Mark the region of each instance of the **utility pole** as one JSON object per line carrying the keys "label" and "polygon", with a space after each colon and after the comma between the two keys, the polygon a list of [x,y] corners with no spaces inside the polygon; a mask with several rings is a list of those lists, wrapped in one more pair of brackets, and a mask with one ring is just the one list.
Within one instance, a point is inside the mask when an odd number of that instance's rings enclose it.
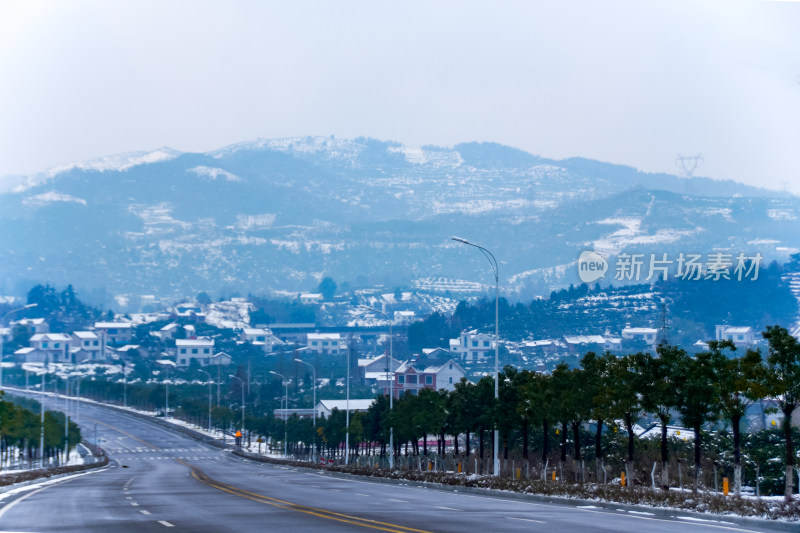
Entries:
{"label": "utility pole", "polygon": [[345,465],[349,465],[349,452],[350,454],[349,445],[349,416],[350,412],[349,408],[350,392],[350,359],[351,347],[349,342],[347,348],[347,370],[346,374],[347,378],[346,387],[346,440],[345,461]]}
{"label": "utility pole", "polygon": [[40,444],[41,466],[43,469],[45,466],[44,440],[45,436],[45,411],[44,402],[46,367],[46,360],[42,374],[41,388],[40,417]]}

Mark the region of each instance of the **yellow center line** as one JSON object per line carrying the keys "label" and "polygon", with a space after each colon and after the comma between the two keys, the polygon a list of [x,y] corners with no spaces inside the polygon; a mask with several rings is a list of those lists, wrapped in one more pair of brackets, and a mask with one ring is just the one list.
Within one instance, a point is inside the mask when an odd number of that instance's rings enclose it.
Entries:
{"label": "yellow center line", "polygon": [[216,481],[207,476],[203,471],[182,461],[177,461],[191,468],[191,475],[197,480],[211,487],[243,498],[281,508],[315,516],[326,519],[373,529],[397,533],[431,533],[431,532],[390,523],[383,522],[335,512],[323,509],[301,505],[255,493]]}
{"label": "yellow center line", "polygon": [[91,421],[106,427],[123,435],[145,445],[155,450],[161,450],[161,448],[157,446],[143,440],[127,432],[116,427],[101,421],[91,418],[87,419]]}

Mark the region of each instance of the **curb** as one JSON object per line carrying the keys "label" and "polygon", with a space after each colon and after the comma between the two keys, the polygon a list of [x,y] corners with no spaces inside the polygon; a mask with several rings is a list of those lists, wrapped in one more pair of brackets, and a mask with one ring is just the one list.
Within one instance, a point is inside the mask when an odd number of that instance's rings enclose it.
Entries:
{"label": "curb", "polygon": [[103,463],[97,463],[90,465],[86,465],[86,468],[70,472],[52,475],[47,475],[45,471],[39,476],[35,478],[7,485],[0,486],[0,494],[2,494],[18,488],[40,483],[44,480],[54,480],[88,472],[101,468],[109,466],[109,461],[107,460]]}

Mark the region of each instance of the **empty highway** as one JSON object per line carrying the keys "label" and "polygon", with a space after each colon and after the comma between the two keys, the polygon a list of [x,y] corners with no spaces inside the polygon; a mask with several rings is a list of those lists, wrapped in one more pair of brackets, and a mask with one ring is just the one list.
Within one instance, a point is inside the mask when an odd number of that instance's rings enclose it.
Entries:
{"label": "empty highway", "polygon": [[206,532],[243,531],[387,531],[401,533],[535,531],[560,532],[577,531],[614,532],[644,529],[649,533],[747,531],[754,529],[727,523],[661,519],[642,513],[564,506],[466,494],[442,490],[381,483],[249,461],[207,445],[143,419],[97,405],[83,404],[79,420],[86,434],[93,437],[95,423],[98,436],[111,459],[109,467],[52,484],[6,495],[0,502],[0,530],[26,532],[123,532],[178,531]]}

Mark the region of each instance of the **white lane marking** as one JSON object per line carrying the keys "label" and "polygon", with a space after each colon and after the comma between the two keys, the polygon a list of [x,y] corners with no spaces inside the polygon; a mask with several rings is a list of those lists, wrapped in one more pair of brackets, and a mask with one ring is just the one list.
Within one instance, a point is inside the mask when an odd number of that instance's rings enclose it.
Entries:
{"label": "white lane marking", "polygon": [[390,498],[388,501],[391,501],[401,503],[408,503],[408,501],[407,500],[397,499]]}
{"label": "white lane marking", "polygon": [[136,502],[130,502],[131,506],[132,506],[136,507],[140,505]]}
{"label": "white lane marking", "polygon": [[125,499],[128,500],[132,500],[132,497],[128,496],[127,495]]}
{"label": "white lane marking", "polygon": [[140,510],[140,514],[141,513],[145,515],[150,515],[151,513],[149,511],[145,510]]}
{"label": "white lane marking", "polygon": [[356,493],[357,496],[367,497],[371,496],[370,495],[362,493]]}
{"label": "white lane marking", "polygon": [[169,522],[162,520],[160,521],[157,522],[167,527],[175,527],[174,525]]}
{"label": "white lane marking", "polygon": [[[711,524],[712,523],[702,523],[704,527],[751,533],[754,530],[735,527]],[[647,520],[654,521],[677,523],[682,523],[680,522],[675,522],[675,520],[659,518],[654,518],[636,515],[632,515],[628,513],[623,515],[621,514],[616,516],[624,516],[631,519]],[[609,511],[602,511],[594,509],[590,509],[575,507],[581,511],[593,513],[606,513]]]}
{"label": "white lane marking", "polygon": [[546,523],[545,521],[530,519],[525,518],[509,517],[505,517],[506,519],[522,521],[538,523],[542,523],[542,524]]}
{"label": "white lane marking", "polygon": [[[53,480],[48,484],[5,505],[0,511],[0,518],[2,518],[4,514],[19,503],[32,496],[55,485],[71,481],[78,478],[95,473],[106,471],[105,467],[100,469],[92,470],[85,473],[77,474],[75,476],[58,480]],[[8,491],[6,495],[11,494]],[[22,487],[22,489],[26,489],[26,487]]]}
{"label": "white lane marking", "polygon": [[462,510],[458,509],[444,506],[435,506],[435,508],[443,510],[458,511],[460,512]]}

